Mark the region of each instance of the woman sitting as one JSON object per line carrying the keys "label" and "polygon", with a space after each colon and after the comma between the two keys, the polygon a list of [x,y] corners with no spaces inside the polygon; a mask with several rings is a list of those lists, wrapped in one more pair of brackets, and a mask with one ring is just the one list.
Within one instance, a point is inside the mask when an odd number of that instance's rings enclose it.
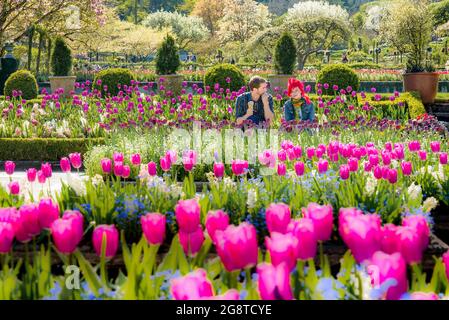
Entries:
{"label": "woman sitting", "polygon": [[286,121],[298,120],[307,121],[313,122],[315,118],[315,108],[309,97],[305,94],[304,87],[303,83],[299,80],[295,78],[290,78],[288,82],[288,96],[291,98],[285,102],[284,107],[284,117]]}

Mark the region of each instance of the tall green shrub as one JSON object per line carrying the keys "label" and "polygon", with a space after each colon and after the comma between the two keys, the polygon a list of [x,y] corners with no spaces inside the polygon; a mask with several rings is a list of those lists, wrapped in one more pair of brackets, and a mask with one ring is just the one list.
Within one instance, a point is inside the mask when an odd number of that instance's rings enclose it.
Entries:
{"label": "tall green shrub", "polygon": [[297,57],[296,52],[296,46],[293,37],[288,33],[284,33],[278,41],[275,48],[275,53],[274,58],[276,74],[280,74],[287,75],[293,74],[296,62]]}
{"label": "tall green shrub", "polygon": [[71,73],[72,65],[72,58],[70,49],[62,38],[56,38],[51,58],[51,65],[54,76],[67,76]]}
{"label": "tall green shrub", "polygon": [[156,63],[156,73],[159,75],[168,75],[175,74],[179,68],[181,63],[178,52],[178,48],[173,37],[168,34],[164,39],[164,40],[157,52]]}

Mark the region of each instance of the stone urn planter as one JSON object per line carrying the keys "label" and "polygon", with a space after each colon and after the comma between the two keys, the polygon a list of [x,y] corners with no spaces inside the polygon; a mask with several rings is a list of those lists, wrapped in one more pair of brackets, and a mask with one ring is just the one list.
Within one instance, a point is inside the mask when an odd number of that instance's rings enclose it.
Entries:
{"label": "stone urn planter", "polygon": [[284,90],[287,90],[288,82],[289,79],[295,76],[291,75],[269,75],[268,78],[269,84],[270,82],[270,89],[273,93],[276,87],[279,87],[279,91],[282,95],[282,92],[284,92]]}
{"label": "stone urn planter", "polygon": [[75,88],[76,76],[52,76],[54,77],[49,77],[52,93],[55,93],[57,89],[63,88],[64,92],[61,96],[64,97],[68,97],[70,96],[70,92],[74,90]]}
{"label": "stone urn planter", "polygon": [[434,72],[419,72],[415,73],[404,73],[403,76],[404,91],[408,92],[411,91],[415,91],[419,92],[423,103],[428,104],[434,103],[438,90],[439,73]]}
{"label": "stone urn planter", "polygon": [[171,75],[159,75],[158,81],[158,85],[159,85],[158,89],[161,90],[161,85],[163,89],[164,88],[165,92],[169,91],[173,92],[174,95],[180,95],[181,93],[182,88],[183,76],[181,75],[173,74]]}

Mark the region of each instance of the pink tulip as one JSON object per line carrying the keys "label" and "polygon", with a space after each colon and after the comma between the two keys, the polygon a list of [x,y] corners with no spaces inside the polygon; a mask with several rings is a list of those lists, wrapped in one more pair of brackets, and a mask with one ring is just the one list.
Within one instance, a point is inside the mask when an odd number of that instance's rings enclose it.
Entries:
{"label": "pink tulip", "polygon": [[396,169],[389,169],[388,176],[388,180],[391,184],[395,184],[397,182],[398,174]]}
{"label": "pink tulip", "polygon": [[299,161],[297,162],[296,162],[294,166],[296,174],[298,175],[296,176],[302,176],[304,173],[305,167],[303,162]]}
{"label": "pink tulip", "polygon": [[67,220],[73,221],[74,231],[74,235],[76,239],[76,241],[80,242],[83,236],[84,230],[84,218],[82,214],[79,211],[75,210],[66,210],[63,215],[62,219]]}
{"label": "pink tulip", "polygon": [[409,264],[418,263],[422,260],[422,256],[423,252],[421,240],[418,235],[413,228],[405,226],[400,226],[402,227],[398,227],[396,234],[399,242],[399,249],[405,261]]}
{"label": "pink tulip", "polygon": [[0,220],[0,254],[4,254],[9,252],[11,250],[13,241],[15,235],[14,228],[12,224],[8,222],[1,222]]}
{"label": "pink tulip", "polygon": [[392,143],[390,142],[386,142],[385,145],[385,149],[389,151],[390,152],[391,152],[393,147],[392,148]]}
{"label": "pink tulip", "polygon": [[396,225],[392,224],[385,224],[381,229],[382,233],[381,240],[381,250],[386,253],[391,254],[396,252],[400,252],[400,245],[399,240],[397,234],[398,228]]}
{"label": "pink tulip", "polygon": [[399,160],[401,160],[405,158],[404,149],[403,147],[395,147],[394,150],[396,157]]}
{"label": "pink tulip", "polygon": [[375,166],[373,170],[373,174],[374,176],[377,180],[382,179],[382,171],[381,167],[377,166]]}
{"label": "pink tulip", "polygon": [[429,243],[430,239],[430,229],[428,224],[424,216],[420,215],[409,215],[403,219],[402,224],[404,226],[411,227],[417,234],[420,240],[422,250],[426,249]]}
{"label": "pink tulip", "polygon": [[216,246],[217,252],[227,271],[233,271],[242,269],[256,265],[258,258],[258,247],[256,230],[254,226],[243,221],[239,226],[230,225],[223,231],[219,230],[215,232],[216,238]]}
{"label": "pink tulip", "polygon": [[302,155],[302,150],[301,146],[294,146],[293,149],[296,158],[300,158]]}
{"label": "pink tulip", "polygon": [[373,166],[377,166],[379,163],[379,159],[377,154],[371,154],[373,155],[369,155],[368,159],[370,164]]}
{"label": "pink tulip", "polygon": [[288,160],[291,161],[296,159],[296,156],[294,151],[292,147],[291,149],[289,149],[286,151],[287,153]]}
{"label": "pink tulip", "polygon": [[266,247],[270,254],[271,262],[274,266],[276,266],[284,262],[287,263],[289,270],[293,270],[296,265],[297,255],[299,242],[297,238],[293,234],[289,233],[284,234],[276,232],[272,232],[270,237],[266,237]]}
{"label": "pink tulip", "polygon": [[448,251],[443,255],[442,259],[443,263],[445,266],[445,270],[446,276],[449,282],[449,251]]}
{"label": "pink tulip", "polygon": [[224,294],[216,296],[207,299],[216,300],[240,300],[240,295],[238,291],[234,289],[227,290]]}
{"label": "pink tulip", "polygon": [[114,175],[118,177],[122,176],[123,172],[123,170],[124,166],[122,162],[114,162],[114,166],[113,171],[114,169]]}
{"label": "pink tulip", "polygon": [[113,157],[113,161],[116,162],[122,162],[124,161],[124,157],[123,153],[115,152],[114,151]]}
{"label": "pink tulip", "polygon": [[370,161],[365,161],[364,164],[364,171],[366,172],[370,172],[372,169],[372,165],[368,162]]}
{"label": "pink tulip", "polygon": [[17,181],[13,181],[8,184],[8,188],[11,195],[18,195],[20,192],[20,186],[18,182]]}
{"label": "pink tulip", "polygon": [[[101,164],[102,170],[104,174],[107,174],[111,173],[112,169],[112,161],[108,158],[104,158],[101,160]],[[114,163],[114,167],[115,169],[115,165]]]}
{"label": "pink tulip", "polygon": [[281,150],[277,152],[278,160],[280,161],[286,161],[287,155],[285,150]]}
{"label": "pink tulip", "polygon": [[214,173],[215,177],[220,178],[224,176],[225,167],[223,163],[217,162],[219,163],[214,163],[213,168]]}
{"label": "pink tulip", "polygon": [[290,269],[286,263],[281,263],[280,265],[276,266],[266,263],[262,263],[257,266],[258,280],[258,289],[261,299],[266,300],[293,300],[293,294],[290,282]]}
{"label": "pink tulip", "polygon": [[39,210],[38,205],[34,204],[23,204],[19,209],[20,223],[21,221],[22,226],[27,234],[28,234],[32,237],[37,235],[41,232],[41,228],[39,222]]}
{"label": "pink tulip", "polygon": [[149,175],[152,176],[156,176],[157,174],[157,166],[155,162],[152,161],[148,163],[148,167],[147,167]]}
{"label": "pink tulip", "polygon": [[[41,169],[42,173],[45,177],[46,178],[50,178],[52,175],[52,168],[50,163],[44,163],[41,165]],[[39,179],[39,175],[38,173],[38,177]]]}
{"label": "pink tulip", "polygon": [[131,155],[131,161],[132,165],[136,166],[140,166],[141,162],[141,157],[139,153],[136,153]]}
{"label": "pink tulip", "polygon": [[345,221],[340,230],[342,238],[351,251],[357,263],[362,263],[365,259],[370,259],[374,252],[380,250],[381,246],[380,240],[382,236],[380,226],[380,222],[375,221],[371,215],[361,215],[346,218]]}
{"label": "pink tulip", "polygon": [[125,179],[126,179],[130,176],[131,170],[129,166],[127,165],[123,165],[122,170],[122,172],[121,176]]}
{"label": "pink tulip", "polygon": [[71,171],[71,167],[69,158],[65,157],[63,157],[62,159],[61,157],[60,164],[61,170],[64,172],[69,172]]}
{"label": "pink tulip", "polygon": [[28,182],[32,183],[33,182],[36,180],[37,170],[34,168],[30,168],[26,171],[27,177]]}
{"label": "pink tulip", "polygon": [[412,163],[408,161],[403,161],[402,163],[401,161],[401,166],[402,172],[404,176],[408,176],[411,175],[412,171]]}
{"label": "pink tulip", "polygon": [[326,173],[328,169],[328,161],[324,159],[320,159],[317,164],[318,170],[319,173],[322,174]]}
{"label": "pink tulip", "polygon": [[80,153],[70,153],[69,156],[70,162],[75,169],[77,169],[81,168],[82,164],[81,155]]}
{"label": "pink tulip", "polygon": [[195,232],[200,224],[200,207],[198,203],[195,199],[190,199],[188,200],[179,200],[175,208],[175,213],[177,222],[181,230],[186,233],[190,233]]}
{"label": "pink tulip", "polygon": [[302,211],[305,218],[309,218],[313,221],[315,234],[317,241],[326,241],[330,239],[332,233],[333,225],[333,209],[331,205],[325,205],[321,206],[315,203],[311,203],[304,209],[303,207]]}
{"label": "pink tulip", "polygon": [[205,239],[204,237],[204,233],[201,227],[201,225],[198,225],[196,229],[192,232],[186,232],[182,229],[179,230],[179,240],[183,249],[184,253],[188,256],[194,256],[195,254],[199,252]]}
{"label": "pink tulip", "polygon": [[352,172],[356,172],[358,169],[358,159],[354,157],[352,157],[348,159],[348,166],[350,171]]}
{"label": "pink tulip", "polygon": [[105,238],[105,257],[109,259],[115,256],[118,248],[119,240],[119,233],[115,225],[98,225],[94,230],[92,236],[92,240],[95,251],[97,255],[101,257],[102,255],[103,238]]}
{"label": "pink tulip", "polygon": [[288,225],[291,219],[291,212],[289,206],[283,203],[271,203],[266,210],[266,223],[268,231],[271,233],[273,232],[286,233]]}
{"label": "pink tulip", "polygon": [[424,150],[420,150],[418,151],[418,155],[420,159],[420,160],[425,161],[427,158],[427,152]]}
{"label": "pink tulip", "polygon": [[387,281],[393,281],[386,293],[385,299],[389,300],[397,300],[408,290],[407,276],[406,263],[399,252],[390,255],[380,251],[374,253],[368,264],[368,268],[372,281],[375,287],[380,286]]}
{"label": "pink tulip", "polygon": [[381,153],[382,160],[384,165],[390,165],[391,163],[391,153],[388,151],[383,150]]}
{"label": "pink tulip", "polygon": [[245,174],[247,169],[248,169],[248,162],[244,160],[233,160],[231,164],[232,172],[237,176]]}
{"label": "pink tulip", "polygon": [[381,167],[382,173],[382,177],[384,180],[388,180],[390,168],[387,166],[383,166]]}
{"label": "pink tulip", "polygon": [[203,269],[196,269],[195,271],[191,272],[184,276],[176,278],[171,281],[170,291],[172,295],[175,300],[198,300],[204,298],[212,297],[214,294],[212,283],[207,278],[207,272]]}
{"label": "pink tulip", "polygon": [[229,217],[224,211],[220,210],[217,210],[213,211],[209,211],[206,217],[206,224],[205,222],[206,229],[211,239],[214,244],[216,243],[216,238],[215,234],[217,230],[221,230],[224,231],[229,225]]}
{"label": "pink tulip", "polygon": [[283,163],[279,163],[277,167],[277,172],[279,176],[285,176],[286,172],[286,165]]}
{"label": "pink tulip", "polygon": [[445,165],[448,163],[448,154],[446,152],[442,152],[442,154],[441,152],[439,156],[440,162],[440,164]]}
{"label": "pink tulip", "polygon": [[168,150],[165,156],[170,165],[176,164],[177,159],[177,155],[176,151],[172,150]]}
{"label": "pink tulip", "polygon": [[162,214],[158,213],[148,213],[145,215],[141,216],[141,224],[143,233],[146,239],[150,244],[155,245],[161,245],[164,241],[166,230],[166,216]]}
{"label": "pink tulip", "polygon": [[70,254],[74,252],[81,239],[79,234],[80,232],[78,223],[75,218],[64,218],[58,219],[53,222],[51,226],[51,232],[54,244],[60,253],[66,254]]}
{"label": "pink tulip", "polygon": [[160,163],[161,169],[165,172],[166,172],[170,171],[171,167],[171,165],[170,158],[169,158],[165,156],[160,158]]}
{"label": "pink tulip", "polygon": [[288,232],[292,233],[298,240],[297,253],[297,258],[303,261],[310,259],[312,259],[316,256],[317,246],[317,242],[314,225],[312,220],[308,218],[302,218],[298,220],[292,220],[288,227]]}
{"label": "pink tulip", "polygon": [[14,173],[15,167],[15,163],[12,161],[6,161],[5,164],[5,171],[8,175],[12,175]]}
{"label": "pink tulip", "polygon": [[315,155],[315,148],[313,147],[308,147],[307,149],[306,147],[306,152],[307,158],[311,160]]}
{"label": "pink tulip", "polygon": [[434,141],[430,143],[431,150],[435,153],[440,152],[441,148],[440,143],[439,141]]}
{"label": "pink tulip", "polygon": [[340,166],[340,178],[344,180],[347,180],[349,177],[350,173],[350,169],[348,165],[344,164]]}
{"label": "pink tulip", "polygon": [[58,204],[53,202],[51,198],[44,198],[46,199],[41,199],[38,206],[39,212],[39,217],[38,215],[40,227],[43,229],[50,229],[51,225],[55,220],[59,218],[60,213]]}

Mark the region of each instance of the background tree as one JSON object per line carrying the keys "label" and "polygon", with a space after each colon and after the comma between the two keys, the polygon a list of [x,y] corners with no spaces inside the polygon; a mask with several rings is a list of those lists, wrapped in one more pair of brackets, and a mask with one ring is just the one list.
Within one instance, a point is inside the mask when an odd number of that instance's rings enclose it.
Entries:
{"label": "background tree", "polygon": [[223,0],[197,0],[194,7],[192,11],[192,15],[200,17],[205,25],[209,30],[212,35],[215,35],[219,27],[219,21],[224,15],[224,11],[225,7],[223,5]]}

